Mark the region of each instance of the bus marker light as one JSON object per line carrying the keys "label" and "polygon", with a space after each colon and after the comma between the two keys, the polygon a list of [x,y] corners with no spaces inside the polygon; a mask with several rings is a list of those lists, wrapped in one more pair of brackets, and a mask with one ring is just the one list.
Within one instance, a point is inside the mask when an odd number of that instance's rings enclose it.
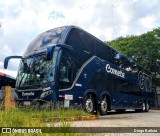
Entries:
{"label": "bus marker light", "polygon": [[84,98],[80,96],[79,99],[83,99]]}
{"label": "bus marker light", "polygon": [[65,95],[59,95],[60,98],[65,98]]}
{"label": "bus marker light", "polygon": [[75,86],[83,87],[82,86],[82,84],[80,84],[76,83]]}
{"label": "bus marker light", "polygon": [[0,71],[0,76],[4,76],[5,74],[1,72]]}

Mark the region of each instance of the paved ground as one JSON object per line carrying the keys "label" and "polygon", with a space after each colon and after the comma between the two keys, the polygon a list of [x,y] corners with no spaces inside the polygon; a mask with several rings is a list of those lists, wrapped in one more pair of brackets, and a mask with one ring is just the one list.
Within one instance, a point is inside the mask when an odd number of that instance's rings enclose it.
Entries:
{"label": "paved ground", "polygon": [[[78,121],[70,122],[71,124],[71,126],[78,127],[160,127],[160,110],[151,110],[147,113],[137,113],[134,111],[127,111],[123,113],[111,112],[107,113],[109,114],[105,116],[99,116],[101,117],[97,120],[87,121]],[[130,136],[138,135],[139,136],[145,135],[146,136],[160,136],[160,133],[137,133],[139,134],[131,133],[118,133],[120,134],[114,133],[109,133],[111,134],[105,133],[107,134],[95,134],[98,135],[121,136],[121,135]]]}
{"label": "paved ground", "polygon": [[96,126],[103,127],[160,127],[160,110],[151,110],[147,113],[146,112],[142,113],[137,113],[134,111],[127,111],[123,113],[111,112],[107,113],[109,114],[105,116],[99,116],[101,117],[97,120],[89,121],[76,121],[72,122],[73,127],[74,126],[81,127],[98,127]]}

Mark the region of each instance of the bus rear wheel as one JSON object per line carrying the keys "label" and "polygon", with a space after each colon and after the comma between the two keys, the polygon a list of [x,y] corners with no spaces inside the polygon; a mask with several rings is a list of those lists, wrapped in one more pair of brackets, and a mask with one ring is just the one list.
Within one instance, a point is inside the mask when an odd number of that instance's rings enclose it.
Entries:
{"label": "bus rear wheel", "polygon": [[95,101],[92,95],[91,94],[87,94],[89,95],[86,95],[84,105],[84,110],[89,113],[91,114],[95,114],[96,108]]}
{"label": "bus rear wheel", "polygon": [[103,96],[101,100],[99,108],[101,109],[99,109],[100,111],[101,116],[102,115],[106,115],[108,110],[108,100],[106,96]]}
{"label": "bus rear wheel", "polygon": [[140,109],[135,109],[136,112],[145,112],[146,108],[146,106],[145,101],[143,101]]}
{"label": "bus rear wheel", "polygon": [[145,112],[148,112],[149,110],[149,104],[147,100],[145,103]]}
{"label": "bus rear wheel", "polygon": [[146,108],[146,105],[144,101],[142,103],[142,107],[141,111],[144,112],[145,112]]}

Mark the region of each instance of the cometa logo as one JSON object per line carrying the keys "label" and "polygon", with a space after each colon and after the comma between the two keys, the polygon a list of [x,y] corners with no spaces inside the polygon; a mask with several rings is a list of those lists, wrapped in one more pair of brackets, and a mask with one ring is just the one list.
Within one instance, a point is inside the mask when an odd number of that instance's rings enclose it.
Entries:
{"label": "cometa logo", "polygon": [[34,92],[30,92],[26,93],[22,92],[22,96],[34,96]]}
{"label": "cometa logo", "polygon": [[120,77],[125,78],[125,72],[124,74],[121,70],[117,70],[113,68],[108,64],[106,66],[106,70],[107,72],[115,75]]}

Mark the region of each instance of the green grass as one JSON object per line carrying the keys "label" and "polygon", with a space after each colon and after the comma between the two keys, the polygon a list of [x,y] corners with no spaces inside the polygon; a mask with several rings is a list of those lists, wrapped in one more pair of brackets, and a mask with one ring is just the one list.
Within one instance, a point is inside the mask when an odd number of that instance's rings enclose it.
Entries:
{"label": "green grass", "polygon": [[40,110],[22,109],[16,109],[14,108],[8,111],[0,111],[0,127],[34,127],[45,127],[46,123],[44,122],[47,122],[51,120],[54,121],[54,117],[58,118],[63,121],[64,121],[64,118],[67,117],[82,116],[89,115],[81,110],[69,109],[58,109],[50,111],[44,110]]}
{"label": "green grass", "polygon": [[[60,127],[69,127],[70,129],[70,123],[64,121],[65,116],[66,117],[83,116],[88,115],[88,114],[81,110],[69,109],[58,109],[50,111],[44,110],[23,109],[20,109],[12,108],[12,109],[7,111],[1,110],[0,113],[0,127],[47,127],[47,121],[51,121],[52,118],[52,122],[49,122],[50,126],[51,127],[55,127],[53,118],[55,117],[60,119]],[[13,134],[15,135],[30,135],[34,136],[38,135],[42,135],[51,136],[49,135],[58,136],[64,135],[62,136],[81,136],[85,134],[67,133],[63,132],[65,133],[53,133],[37,134]],[[4,134],[9,136],[14,135],[12,134]],[[70,131],[72,131],[71,129]]]}

